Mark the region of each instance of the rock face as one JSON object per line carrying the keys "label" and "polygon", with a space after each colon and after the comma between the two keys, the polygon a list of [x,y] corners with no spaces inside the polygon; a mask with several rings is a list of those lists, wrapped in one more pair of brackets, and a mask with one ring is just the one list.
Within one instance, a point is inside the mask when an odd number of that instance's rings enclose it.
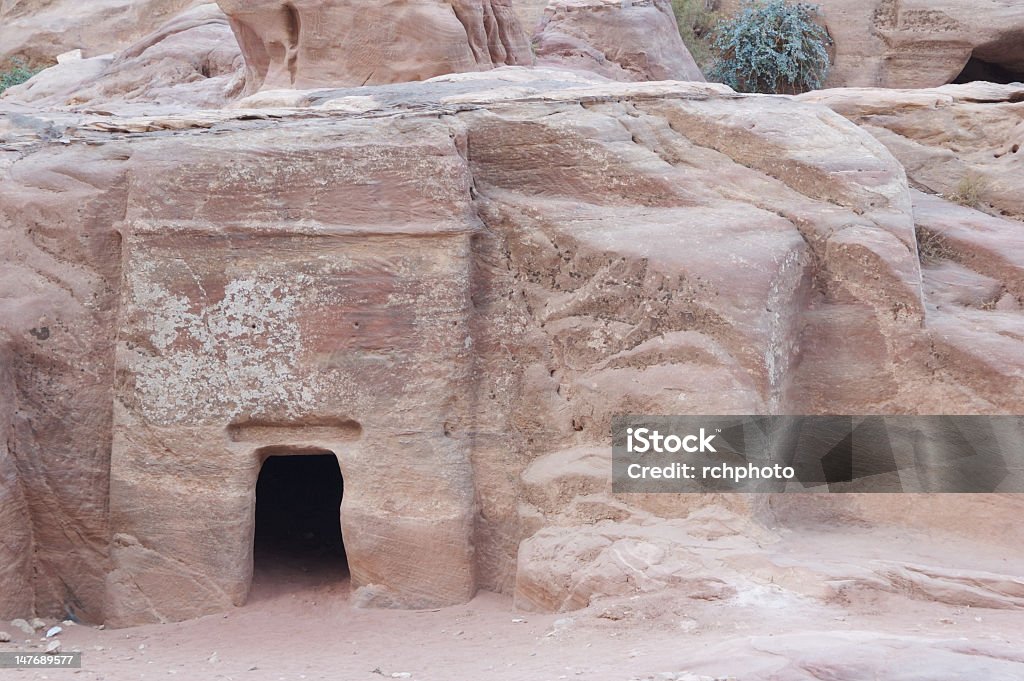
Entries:
{"label": "rock face", "polygon": [[[235,110],[137,117],[19,110],[0,119],[0,231],[5,274],[6,400],[7,464],[0,471],[5,527],[22,523],[15,489],[23,490],[35,551],[15,542],[0,594],[25,580],[30,560],[37,609],[124,624],[186,618],[243,602],[251,578],[255,480],[267,455],[333,453],[346,479],[340,517],[354,588],[363,604],[420,607],[463,602],[479,587],[515,593],[519,604],[540,609],[574,608],[605,595],[672,587],[700,600],[744,599],[778,584],[823,600],[849,580],[912,595],[919,584],[948,601],[1021,605],[1005,563],[992,562],[965,579],[921,553],[872,569],[801,562],[815,578],[791,583],[784,551],[763,553],[761,545],[781,540],[762,524],[940,527],[954,540],[1021,546],[1015,497],[916,500],[843,497],[612,496],[608,488],[608,433],[612,415],[624,413],[1020,413],[1024,362],[1021,264],[1011,255],[1019,223],[910,191],[903,166],[877,138],[821,104],[781,97],[739,96],[718,84],[612,83],[554,71],[509,68],[383,87],[290,94],[292,111],[257,94]],[[1020,95],[1008,88],[999,101],[953,100],[938,116],[975,106],[980,120]],[[698,550],[691,536],[729,548],[714,559]],[[945,235],[942,249],[923,248],[932,232]],[[969,516],[970,528],[937,519]]]}
{"label": "rock face", "polygon": [[241,53],[226,17],[213,2],[184,12],[142,39],[113,55],[68,60],[45,70],[23,85],[5,90],[4,97],[11,101],[34,106],[57,107],[104,106],[128,103],[140,104],[175,105],[190,108],[220,108],[239,94],[243,85],[244,65]]}
{"label": "rock face", "polygon": [[991,0],[984,2],[965,0],[883,0],[867,3],[850,0],[825,0],[821,3],[828,28],[836,43],[837,56],[832,81],[846,86],[933,87],[953,82],[972,58],[1019,74],[1024,72],[1024,5],[1008,0]]}
{"label": "rock face", "polygon": [[200,4],[203,0],[91,0],[85,3],[74,0],[3,0],[0,4],[0,64],[12,56],[21,56],[36,64],[53,64],[59,54],[81,48],[87,58],[114,51],[146,35],[187,8]]}
{"label": "rock face", "polygon": [[[124,230],[126,286],[116,363],[124,381],[117,393],[111,468],[111,521],[114,538],[109,618],[116,622],[179,618],[245,600],[252,568],[251,526],[256,481],[263,459],[273,454],[319,450],[336,454],[346,481],[341,525],[354,587],[373,595],[363,602],[417,608],[464,602],[476,591],[472,543],[474,493],[468,441],[452,434],[465,419],[472,388],[468,252],[472,230],[468,172],[448,129],[424,122],[377,129],[375,124],[338,127],[328,147],[316,125],[301,135],[269,129],[232,132],[207,151],[175,139],[135,148],[127,172],[154,179],[130,199]],[[268,163],[274,168],[272,182],[297,212],[281,221],[278,199],[267,193],[239,212],[238,202]],[[203,542],[180,531],[182,517],[198,505],[224,521],[221,529],[209,528]],[[185,473],[195,465],[231,472],[208,480]],[[249,245],[256,224],[260,247],[242,259],[232,255]],[[175,187],[193,200],[166,202],[167,187]],[[182,613],[182,594],[204,594]],[[201,258],[193,251],[197,239],[205,244]],[[142,499],[154,512],[137,513]]]}
{"label": "rock face", "polygon": [[545,8],[547,7],[549,0],[514,0],[513,7],[521,25],[526,31],[528,35],[532,35],[542,16]]}
{"label": "rock face", "polygon": [[636,0],[626,3],[619,0],[552,0],[546,8],[534,35],[533,42],[539,64],[590,71],[614,80],[625,81],[664,80],[702,81],[704,77],[682,41],[670,0]]}
{"label": "rock face", "polygon": [[[12,148],[6,138],[0,160],[4,181],[0,183],[0,205],[5,206],[0,223],[0,241],[4,253],[19,255],[4,262],[2,316],[5,335],[1,390],[7,397],[2,430],[6,430],[6,457],[13,457],[16,485],[11,487],[10,462],[5,465],[3,517],[19,516],[21,494],[31,522],[32,552],[19,558],[5,556],[2,589],[5,599],[27,600],[19,561],[30,561],[36,609],[62,617],[71,612],[85,619],[102,620],[110,534],[107,520],[114,364],[108,345],[114,341],[120,285],[120,238],[115,229],[116,212],[125,200],[124,148],[116,144],[93,150],[47,147],[12,165]],[[50,135],[54,130],[27,116],[23,120],[33,135]],[[26,529],[4,525],[19,539],[3,547],[27,548]],[[24,609],[7,616],[25,617]]]}
{"label": "rock face", "polygon": [[32,582],[32,525],[18,471],[14,452],[10,451],[10,443],[14,441],[14,423],[17,401],[14,379],[11,370],[13,366],[13,349],[7,336],[0,336],[0,532],[5,538],[0,545],[0,618],[8,619],[17,615],[32,613],[34,605],[34,586]]}
{"label": "rock face", "polygon": [[870,132],[900,160],[914,184],[930,192],[978,204],[1018,219],[1024,219],[1024,112],[1020,103],[1024,97],[1024,86],[975,83],[964,85],[951,85],[924,91],[860,89],[828,90],[804,94],[800,99],[825,104]]}
{"label": "rock face", "polygon": [[372,0],[339,0],[327,3],[316,0],[279,1],[220,0],[219,4],[229,16],[248,66],[247,92],[266,89],[367,85],[422,80],[443,74],[487,69],[501,65],[528,64],[532,60],[510,0],[402,0],[385,4]]}

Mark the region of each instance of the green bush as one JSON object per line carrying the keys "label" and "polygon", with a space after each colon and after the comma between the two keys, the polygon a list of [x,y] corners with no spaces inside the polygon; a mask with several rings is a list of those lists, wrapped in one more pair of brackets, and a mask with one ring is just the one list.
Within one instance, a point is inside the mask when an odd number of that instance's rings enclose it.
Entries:
{"label": "green bush", "polygon": [[2,94],[7,88],[22,84],[28,80],[38,72],[31,69],[21,59],[14,59],[9,62],[6,69],[0,70],[0,94]]}
{"label": "green bush", "polygon": [[794,94],[822,87],[826,79],[830,63],[827,47],[832,43],[826,31],[812,19],[817,13],[817,6],[801,3],[791,4],[786,0],[746,0],[741,10],[733,17],[720,22],[716,27],[710,46],[717,59],[709,73],[710,78],[724,83],[741,92],[777,93]]}
{"label": "green bush", "polygon": [[704,70],[712,61],[712,55],[709,44],[710,38],[714,27],[720,17],[715,10],[716,0],[672,0],[672,5],[682,39],[687,48],[700,68]]}

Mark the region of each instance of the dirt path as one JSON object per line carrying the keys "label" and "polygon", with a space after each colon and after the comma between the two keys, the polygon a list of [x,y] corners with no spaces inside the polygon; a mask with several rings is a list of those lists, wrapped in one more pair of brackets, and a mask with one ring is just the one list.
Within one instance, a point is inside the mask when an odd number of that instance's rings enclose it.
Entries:
{"label": "dirt path", "polygon": [[[517,612],[508,597],[483,592],[467,605],[420,612],[357,609],[350,604],[348,581],[278,563],[256,576],[250,603],[229,613],[185,622],[109,631],[75,624],[59,635],[65,651],[83,651],[83,670],[0,670],[0,678],[13,680],[60,679],[118,681],[163,679],[245,681],[379,681],[398,677],[419,681],[553,681],[572,678],[593,681],[737,679],[743,681],[1021,681],[1024,672],[1024,610],[964,608],[909,598],[905,594],[868,590],[852,600],[819,599],[800,592],[800,574],[819,553],[821,569],[832,569],[829,556],[843,555],[868,561],[879,555],[894,556],[896,538],[867,532],[842,536],[792,534],[776,560],[789,581],[785,588],[769,579],[740,588],[734,596],[720,601],[693,600],[667,591],[599,603],[576,613],[541,615]],[[1006,566],[1004,557],[974,555],[970,562],[989,567]],[[928,551],[950,555],[949,547],[928,541]],[[24,640],[0,645],[0,650],[27,649]],[[919,552],[912,557],[925,562],[934,556]]]}

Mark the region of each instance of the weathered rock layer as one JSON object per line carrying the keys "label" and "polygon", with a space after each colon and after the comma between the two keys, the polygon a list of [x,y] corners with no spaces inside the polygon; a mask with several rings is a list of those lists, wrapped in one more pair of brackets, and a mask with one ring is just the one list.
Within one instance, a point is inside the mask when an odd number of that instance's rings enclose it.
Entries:
{"label": "weathered rock layer", "polygon": [[248,71],[247,90],[365,85],[422,80],[443,74],[488,69],[499,65],[530,64],[530,53],[510,0],[402,0],[383,4],[374,0],[350,0],[328,3],[312,0],[280,1],[219,0],[229,18],[245,57]]}
{"label": "weathered rock layer", "polygon": [[240,94],[244,83],[244,61],[226,17],[214,3],[207,3],[183,12],[153,32],[114,54],[69,60],[44,70],[26,83],[6,90],[3,95],[7,101],[38,107],[104,107],[131,104],[194,108],[221,108]]}
{"label": "weathered rock layer", "polygon": [[[341,521],[355,588],[367,604],[419,607],[461,602],[480,587],[517,594],[530,607],[575,607],[621,583],[621,549],[636,556],[649,588],[676,587],[727,599],[729,587],[699,574],[717,569],[674,540],[680,530],[726,537],[742,554],[752,533],[711,513],[674,526],[702,506],[717,506],[747,520],[909,523],[929,521],[898,505],[849,499],[613,498],[606,489],[609,420],[619,413],[1020,413],[1022,377],[1021,264],[999,250],[1020,224],[910,191],[903,167],[878,139],[822,105],[785,98],[742,97],[718,85],[590,83],[557,71],[506,69],[422,83],[291,94],[294,110],[254,109],[140,117],[38,112],[0,118],[0,227],[9,282],[5,316],[7,449],[0,462],[4,530],[18,536],[1,592],[10,593],[32,573],[37,610],[126,624],[190,617],[244,601],[251,571],[254,482],[263,456],[332,451],[347,479]],[[1018,510],[1010,497],[958,501],[972,516],[971,534],[980,539]],[[947,233],[947,247],[920,260],[920,230]],[[1020,95],[1010,88],[999,101],[958,98],[947,107],[1003,107]],[[599,520],[614,524],[569,547],[566,539]]]}
{"label": "weathered rock layer", "polygon": [[204,0],[91,0],[87,2],[72,0],[4,0],[0,5],[0,64],[15,56],[25,58],[34,64],[51,65],[59,54],[81,48],[89,58],[111,52],[144,36],[189,7],[201,4]]}
{"label": "weathered rock layer", "polygon": [[627,81],[662,80],[704,81],[704,77],[681,39],[670,0],[635,0],[627,4],[616,0],[553,0],[546,8],[533,37],[535,52],[539,64],[590,71],[614,80]]}

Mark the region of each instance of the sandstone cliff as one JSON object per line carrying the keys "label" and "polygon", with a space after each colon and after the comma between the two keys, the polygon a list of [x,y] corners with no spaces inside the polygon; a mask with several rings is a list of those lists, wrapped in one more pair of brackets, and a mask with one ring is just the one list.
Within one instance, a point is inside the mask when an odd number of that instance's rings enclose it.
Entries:
{"label": "sandstone cliff", "polygon": [[365,85],[421,80],[448,73],[486,69],[501,65],[527,64],[532,59],[510,0],[447,0],[443,3],[420,0],[380,3],[373,0],[350,0],[328,3],[312,0],[284,3],[274,0],[255,2],[243,0],[221,0],[219,4],[229,16],[247,63],[247,92],[262,89]]}
{"label": "sandstone cliff", "polygon": [[[746,606],[798,613],[772,642],[733,639],[712,654],[781,656],[836,678],[849,678],[861,639],[883,656],[906,655],[920,668],[978,669],[977,655],[1019,677],[1019,660],[995,646],[960,649],[935,639],[826,636],[806,655],[806,622],[921,603],[1015,615],[1024,605],[1019,564],[1021,499],[1012,495],[615,495],[610,488],[609,424],[615,414],[1021,413],[1024,403],[1023,86],[977,83],[922,90],[834,89],[793,97],[746,96],[703,82],[610,82],[668,79],[699,81],[662,0],[551,2],[535,38],[541,63],[577,69],[534,67],[512,3],[503,0],[210,3],[7,3],[0,7],[2,43],[41,61],[70,46],[87,51],[5,94],[0,106],[0,618],[42,614],[121,626],[189,618],[243,604],[253,581],[256,485],[268,455],[334,454],[345,483],[340,519],[355,604],[432,609],[467,602],[480,588],[511,595],[522,610],[555,611],[609,607],[608,619],[626,618],[615,599],[707,609],[717,621]],[[837,41],[836,81],[875,85],[942,85],[966,66],[1019,70],[1019,9],[1008,3],[849,3],[825,2],[824,19]],[[88,20],[96,30],[49,31]]]}
{"label": "sandstone cliff", "polygon": [[[232,110],[141,116],[7,110],[0,125],[6,295],[8,453],[3,460],[4,531],[22,537],[2,592],[21,598],[31,559],[36,608],[124,624],[192,616],[244,601],[251,569],[250,524],[258,451],[270,445],[337,452],[347,479],[342,521],[354,580],[369,603],[416,606],[460,602],[478,587],[513,593],[528,607],[574,607],[615,589],[624,567],[611,558],[625,546],[647,561],[648,586],[727,596],[734,585],[681,538],[687,533],[727,534],[737,555],[748,555],[762,526],[816,519],[926,527],[1009,545],[1021,538],[1002,521],[1020,510],[1013,497],[907,500],[694,498],[612,498],[604,474],[610,418],[616,413],[1019,413],[1024,325],[1015,194],[999,185],[988,197],[1007,217],[960,207],[910,188],[930,189],[927,163],[918,170],[880,125],[863,129],[821,104],[783,97],[741,96],[709,83],[614,84],[553,70],[508,68],[399,85],[256,95]],[[933,115],[1002,120],[1001,127],[979,127],[961,163],[1006,146],[1021,89],[974,87],[917,94],[943,102]],[[822,100],[851,118],[876,115],[922,152],[932,143],[920,109],[896,104],[884,119],[876,90],[855,101],[825,92]],[[919,238],[942,233],[944,248],[922,254]],[[563,543],[583,532],[594,545]],[[898,126],[899,116],[918,116],[915,127]],[[26,605],[9,599],[5,614]],[[1017,164],[1013,154],[989,162]]]}
{"label": "sandstone cliff", "polygon": [[213,2],[199,5],[176,16],[150,33],[113,54],[67,60],[43,71],[24,84],[4,91],[5,100],[37,107],[105,107],[114,103],[188,108],[221,108],[238,97],[244,85],[244,60],[226,17]]}
{"label": "sandstone cliff", "polygon": [[0,6],[0,63],[11,57],[21,56],[36,64],[50,65],[58,54],[80,48],[90,57],[112,52],[152,31],[185,9],[200,4],[202,0],[92,0],[88,2],[61,0],[4,0]]}
{"label": "sandstone cliff", "polygon": [[684,44],[669,0],[636,0],[628,4],[615,0],[555,0],[546,7],[533,37],[535,54],[540,65],[580,69],[593,72],[613,80],[633,81],[642,80],[668,80],[703,81],[704,77]]}

